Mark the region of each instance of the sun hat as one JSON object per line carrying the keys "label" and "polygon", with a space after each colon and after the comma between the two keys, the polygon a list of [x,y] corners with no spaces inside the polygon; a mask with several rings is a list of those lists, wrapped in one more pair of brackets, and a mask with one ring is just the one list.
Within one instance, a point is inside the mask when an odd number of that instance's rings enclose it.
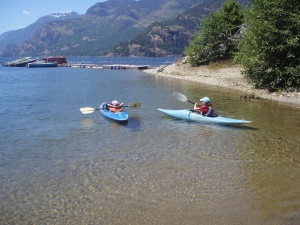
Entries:
{"label": "sun hat", "polygon": [[117,105],[118,103],[118,101],[117,100],[113,100],[112,103],[113,105]]}
{"label": "sun hat", "polygon": [[207,97],[203,97],[205,98],[201,98],[200,101],[202,102],[209,103],[210,101],[211,100]]}

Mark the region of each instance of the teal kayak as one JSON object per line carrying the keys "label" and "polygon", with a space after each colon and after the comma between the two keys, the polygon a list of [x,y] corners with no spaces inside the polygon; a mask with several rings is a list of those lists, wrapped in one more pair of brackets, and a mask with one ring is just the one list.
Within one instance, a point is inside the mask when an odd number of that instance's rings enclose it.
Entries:
{"label": "teal kayak", "polygon": [[247,124],[252,122],[253,121],[242,120],[224,117],[219,116],[211,117],[205,116],[192,111],[188,109],[175,110],[158,108],[158,112],[159,111],[166,115],[170,116],[174,118],[185,120],[198,122],[225,125],[232,125]]}
{"label": "teal kayak", "polygon": [[104,102],[100,105],[99,109],[100,107],[100,112],[104,117],[118,122],[127,123],[128,121],[128,113],[126,111],[118,112],[111,112],[111,111],[107,109],[106,104],[108,103]]}

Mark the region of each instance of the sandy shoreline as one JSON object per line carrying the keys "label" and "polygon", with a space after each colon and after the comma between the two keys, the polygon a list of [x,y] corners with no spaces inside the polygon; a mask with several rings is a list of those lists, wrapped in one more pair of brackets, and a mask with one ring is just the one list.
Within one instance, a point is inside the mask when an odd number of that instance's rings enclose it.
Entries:
{"label": "sandy shoreline", "polygon": [[165,67],[161,66],[164,69],[158,73],[158,68],[149,69],[144,71],[150,74],[172,78],[177,79],[187,80],[201,83],[240,91],[244,93],[243,96],[254,96],[258,98],[277,101],[286,104],[288,104],[294,107],[300,107],[300,92],[296,92],[288,93],[284,92],[280,93],[269,93],[264,90],[260,90],[256,89],[251,85],[246,80],[241,73],[242,67],[237,65],[226,68],[214,69],[210,69],[208,66],[192,67],[188,64],[176,63]]}

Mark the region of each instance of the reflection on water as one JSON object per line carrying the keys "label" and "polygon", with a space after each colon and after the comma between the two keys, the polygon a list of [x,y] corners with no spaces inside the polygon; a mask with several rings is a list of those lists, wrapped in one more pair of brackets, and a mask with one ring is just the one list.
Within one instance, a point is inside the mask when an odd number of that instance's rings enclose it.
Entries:
{"label": "reflection on water", "polygon": [[[2,122],[0,142],[1,146],[0,157],[0,224],[250,224],[299,224],[300,218],[299,167],[300,169],[299,110],[272,102],[246,102],[238,100],[238,93],[187,82],[150,76],[138,72],[122,71],[122,74],[94,71],[81,75],[82,70],[68,74],[65,69],[63,74],[53,75],[46,80],[50,90],[61,83],[61,79],[68,79],[64,86],[66,93],[50,91],[47,101],[39,102],[38,111],[35,106],[37,102],[19,102],[17,97],[13,100],[4,98],[2,115],[6,122]],[[183,93],[195,102],[202,96],[210,96],[218,114],[234,118],[252,120],[251,124],[239,127],[208,125],[173,119],[165,116],[156,110],[157,106],[176,109],[193,107],[190,103],[179,102],[171,95],[175,91]],[[115,123],[102,117],[98,111],[88,115],[80,115],[79,108],[88,105],[94,106],[100,102],[110,100],[112,96],[125,102],[143,101],[143,106],[138,109],[128,109],[129,121],[127,125]],[[121,79],[120,88],[111,92],[103,87],[109,86],[111,75],[116,80]],[[31,99],[40,94],[35,88],[40,88],[41,84],[30,88],[24,87],[28,96],[33,92]],[[23,112],[21,119],[14,110],[11,114],[3,113],[12,108],[16,108]],[[129,83],[134,84],[135,88],[123,95]],[[282,112],[288,109],[289,115],[283,117]],[[43,87],[46,93],[47,87]]]}
{"label": "reflection on water", "polygon": [[132,131],[141,131],[142,129],[141,125],[142,125],[141,119],[140,116],[131,116],[129,119],[129,121],[126,127]]}
{"label": "reflection on water", "polygon": [[81,126],[86,129],[88,129],[92,127],[96,126],[95,120],[90,118],[85,118],[81,120]]}

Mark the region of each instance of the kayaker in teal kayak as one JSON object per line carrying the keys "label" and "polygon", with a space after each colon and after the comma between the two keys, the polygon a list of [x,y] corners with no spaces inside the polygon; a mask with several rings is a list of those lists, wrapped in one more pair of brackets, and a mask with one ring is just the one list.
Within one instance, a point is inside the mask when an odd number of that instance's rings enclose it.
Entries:
{"label": "kayaker in teal kayak", "polygon": [[114,100],[110,103],[107,103],[106,105],[108,109],[112,112],[119,112],[123,111],[123,107],[124,103],[120,103],[116,100]]}
{"label": "kayaker in teal kayak", "polygon": [[206,116],[211,117],[215,116],[213,107],[209,98],[207,97],[203,97],[205,98],[201,98],[200,100],[202,103],[202,105],[200,105],[196,103],[194,105],[194,111]]}

